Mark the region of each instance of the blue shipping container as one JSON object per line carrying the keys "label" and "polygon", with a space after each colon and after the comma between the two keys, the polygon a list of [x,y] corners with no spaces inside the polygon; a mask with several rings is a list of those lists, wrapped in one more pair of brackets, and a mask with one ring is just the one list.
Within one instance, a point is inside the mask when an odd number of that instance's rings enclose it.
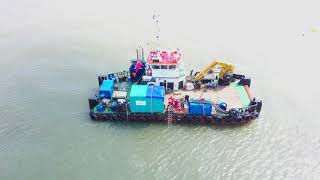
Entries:
{"label": "blue shipping container", "polygon": [[147,113],[164,112],[164,88],[159,86],[136,85],[135,85],[133,85],[131,89],[130,96],[130,106],[131,112],[143,113]]}
{"label": "blue shipping container", "polygon": [[205,115],[211,115],[212,109],[212,105],[208,103],[202,103],[194,102],[190,102],[189,107],[189,112],[190,114]]}
{"label": "blue shipping container", "polygon": [[164,99],[165,91],[163,86],[159,86],[151,85],[152,86],[148,86],[147,91],[146,97],[147,99],[147,103],[149,104],[148,109],[147,107],[148,112],[164,112]]}
{"label": "blue shipping container", "polygon": [[100,87],[99,91],[99,95],[102,99],[103,98],[111,99],[111,98],[113,94],[114,86],[114,82],[115,81],[111,80],[105,79],[107,80],[104,80]]}
{"label": "blue shipping container", "polygon": [[159,86],[151,85],[147,87],[147,92],[146,96],[147,98],[158,99],[164,99],[164,88],[163,86]]}

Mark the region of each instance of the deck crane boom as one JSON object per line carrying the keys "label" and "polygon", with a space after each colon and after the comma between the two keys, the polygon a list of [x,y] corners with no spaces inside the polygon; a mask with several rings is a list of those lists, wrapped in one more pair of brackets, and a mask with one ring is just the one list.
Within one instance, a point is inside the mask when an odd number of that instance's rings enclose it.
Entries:
{"label": "deck crane boom", "polygon": [[226,73],[233,73],[234,69],[234,65],[233,64],[225,63],[222,62],[217,60],[212,61],[205,69],[204,69],[198,74],[196,75],[195,80],[198,81],[204,78],[207,73],[211,70],[215,68],[217,66],[218,66],[222,69],[221,70],[219,74],[220,79],[224,79],[223,78]]}
{"label": "deck crane boom", "polygon": [[219,79],[218,83],[221,85],[229,85],[230,83],[233,79],[233,75],[234,65],[232,64],[222,62],[218,60],[213,60],[207,67],[200,72],[197,72],[194,79],[196,84],[196,87],[200,87],[200,81],[203,80],[208,73],[213,70],[214,71],[216,67],[219,67],[220,69],[219,75]]}

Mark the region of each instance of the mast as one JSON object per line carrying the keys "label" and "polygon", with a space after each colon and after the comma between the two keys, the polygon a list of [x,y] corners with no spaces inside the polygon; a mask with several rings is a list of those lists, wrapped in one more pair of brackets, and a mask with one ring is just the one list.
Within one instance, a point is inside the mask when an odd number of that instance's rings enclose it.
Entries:
{"label": "mast", "polygon": [[159,19],[158,19],[160,15],[155,12],[153,16],[153,20],[155,20],[157,27],[157,50],[160,51],[160,38],[159,40],[160,36],[160,30]]}

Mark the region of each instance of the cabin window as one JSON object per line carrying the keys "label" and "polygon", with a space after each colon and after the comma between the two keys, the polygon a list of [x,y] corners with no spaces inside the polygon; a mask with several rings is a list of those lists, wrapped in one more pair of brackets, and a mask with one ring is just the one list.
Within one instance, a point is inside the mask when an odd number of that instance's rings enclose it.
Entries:
{"label": "cabin window", "polygon": [[176,65],[169,65],[169,69],[175,69],[176,67]]}
{"label": "cabin window", "polygon": [[166,65],[161,65],[161,69],[168,69],[168,66]]}
{"label": "cabin window", "polygon": [[152,65],[152,68],[155,69],[160,69],[160,66],[158,65]]}

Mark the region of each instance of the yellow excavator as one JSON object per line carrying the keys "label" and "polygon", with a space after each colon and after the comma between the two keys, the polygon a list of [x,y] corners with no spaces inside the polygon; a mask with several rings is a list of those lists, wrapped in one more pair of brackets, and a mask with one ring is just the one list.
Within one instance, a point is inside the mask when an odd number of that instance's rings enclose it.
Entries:
{"label": "yellow excavator", "polygon": [[233,64],[225,63],[222,62],[217,60],[213,60],[207,67],[200,72],[199,72],[195,74],[195,82],[198,82],[204,78],[206,74],[213,70],[217,67],[221,68],[220,69],[219,78],[219,84],[224,85],[229,85],[230,81],[232,80],[232,76],[234,69],[235,68]]}

